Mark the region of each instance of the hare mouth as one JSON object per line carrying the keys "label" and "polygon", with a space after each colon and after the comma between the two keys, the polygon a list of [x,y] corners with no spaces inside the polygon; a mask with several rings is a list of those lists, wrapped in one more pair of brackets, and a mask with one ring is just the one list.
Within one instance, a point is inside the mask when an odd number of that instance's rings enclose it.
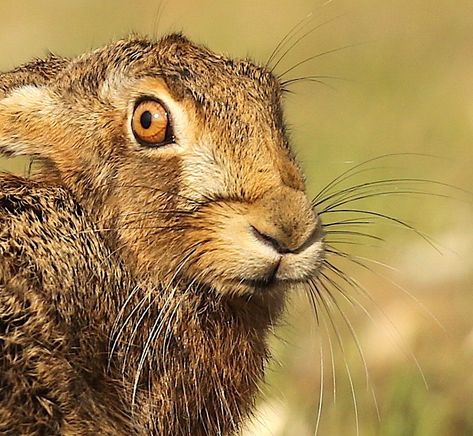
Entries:
{"label": "hare mouth", "polygon": [[240,284],[246,287],[253,288],[257,290],[276,288],[281,288],[288,287],[294,285],[306,283],[309,279],[284,279],[278,278],[275,271],[273,275],[265,277],[248,279],[246,278],[240,279],[236,279],[232,281],[235,284]]}
{"label": "hare mouth", "polygon": [[244,279],[237,282],[243,285],[256,291],[261,290],[269,290],[282,287],[281,286],[298,283],[300,281],[287,281],[278,279],[274,276],[270,278],[254,279]]}
{"label": "hare mouth", "polygon": [[268,275],[264,276],[260,278],[254,278],[250,279],[244,278],[237,280],[235,281],[251,288],[260,289],[264,289],[273,287],[282,281],[276,278],[277,271],[277,267]]}
{"label": "hare mouth", "polygon": [[275,284],[280,281],[277,277],[277,274],[281,264],[281,258],[279,258],[270,268],[267,272],[259,277],[248,278],[242,277],[239,281],[247,285],[257,287],[269,287]]}
{"label": "hare mouth", "polygon": [[[272,268],[269,272],[258,277],[238,277],[227,279],[223,287],[225,288],[230,287],[239,294],[243,293],[244,294],[248,293],[252,294],[260,292],[282,292],[294,286],[305,284],[312,278],[318,274],[319,267],[308,276],[293,278],[281,278],[279,272],[280,272],[281,258]],[[219,286],[214,286],[218,290]]]}

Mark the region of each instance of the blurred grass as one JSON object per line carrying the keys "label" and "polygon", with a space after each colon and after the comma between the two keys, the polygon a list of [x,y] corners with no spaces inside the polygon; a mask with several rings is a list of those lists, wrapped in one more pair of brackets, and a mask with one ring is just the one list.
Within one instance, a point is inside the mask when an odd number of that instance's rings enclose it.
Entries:
{"label": "blurred grass", "polygon": [[[308,36],[278,65],[279,73],[311,55],[352,44],[356,45],[299,66],[294,75],[337,75],[347,80],[326,80],[336,90],[313,83],[296,84],[285,102],[294,145],[307,173],[309,192],[313,194],[350,165],[387,153],[417,153],[434,155],[440,158],[405,156],[372,163],[380,170],[363,174],[361,180],[391,176],[432,178],[473,191],[473,55],[473,4],[469,1],[396,0],[389,2],[338,0],[326,3],[303,0],[285,1],[262,1],[236,0],[230,3],[206,0],[157,3],[143,0],[90,1],[26,0],[19,2],[1,2],[0,67],[2,71],[50,51],[70,57],[133,31],[149,35],[178,30],[218,51],[264,61],[288,30],[312,11],[314,16],[306,29],[337,17]],[[373,320],[360,309],[340,302],[352,322],[365,355],[371,384],[367,390],[364,367],[351,334],[340,315],[336,320],[345,352],[339,352],[336,335],[331,335],[335,356],[336,398],[334,402],[330,346],[303,296],[295,296],[289,315],[272,348],[279,363],[270,366],[266,398],[261,400],[255,427],[248,434],[302,436],[315,433],[320,385],[320,340],[324,354],[324,396],[319,435],[356,434],[353,400],[346,366],[351,368],[361,435],[399,436],[473,435],[473,345],[472,298],[473,246],[471,197],[447,189],[456,199],[432,198],[421,196],[394,196],[368,200],[362,205],[400,217],[426,232],[442,245],[441,255],[414,234],[384,224],[371,229],[388,240],[382,247],[347,247],[352,252],[389,263],[395,270],[379,268],[388,280],[346,264],[343,269],[356,277],[370,292],[375,302],[359,295]],[[28,163],[20,160],[1,160],[0,168],[23,173]],[[440,328],[426,310],[430,311],[446,329]],[[376,394],[380,419],[377,415],[372,391]],[[409,290],[411,298],[391,281]],[[426,388],[415,359],[425,374]]]}

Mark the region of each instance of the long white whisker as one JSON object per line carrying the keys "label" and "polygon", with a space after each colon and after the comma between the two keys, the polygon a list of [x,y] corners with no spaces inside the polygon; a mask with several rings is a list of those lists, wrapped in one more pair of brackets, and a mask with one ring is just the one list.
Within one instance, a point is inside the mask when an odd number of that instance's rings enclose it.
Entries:
{"label": "long white whisker", "polygon": [[[355,279],[351,278],[346,278],[353,288],[361,293],[361,295],[368,299],[370,302],[388,322],[396,334],[396,338],[395,342],[404,354],[410,357],[417,369],[426,388],[426,389],[430,389],[424,372],[417,358],[404,341],[401,334],[390,318],[374,299],[365,287]],[[376,327],[377,324],[370,313],[354,296],[350,296],[350,300],[358,306],[372,322]],[[392,338],[390,331],[386,330]]]}
{"label": "long white whisker", "polygon": [[[369,374],[368,366],[365,358],[364,353],[354,328],[350,320],[340,308],[336,305],[344,321],[347,326],[354,341],[359,355],[362,361],[365,373],[365,377],[368,389],[372,385],[371,380]],[[335,287],[350,304],[354,304],[337,283],[324,274],[322,272],[322,278],[324,278],[334,287]],[[335,298],[328,289],[321,279],[319,279],[319,283],[326,289],[327,294],[335,305]]]}
{"label": "long white whisker", "polygon": [[[159,315],[154,322],[142,351],[135,377],[133,385],[132,396],[132,408],[134,407],[140,378],[143,367],[148,354],[149,349],[152,342],[159,334],[164,323],[167,319],[169,310],[175,309],[176,307],[169,304],[173,299],[176,292],[176,287],[173,285],[173,289],[166,299],[164,304],[160,309],[160,313],[164,312],[164,315]],[[193,247],[186,255],[176,269],[166,288],[163,292],[166,295],[173,282],[182,270],[195,251]]]}
{"label": "long white whisker", "polygon": [[319,340],[320,346],[320,385],[319,400],[317,414],[315,433],[315,436],[319,435],[318,434],[320,424],[323,406],[323,402],[324,380],[324,355],[323,350],[322,339],[320,336]]}
{"label": "long white whisker", "polygon": [[[331,311],[327,302],[320,292],[318,295],[325,309],[327,315],[334,331],[340,348],[341,349],[345,367],[349,381],[350,385],[351,392],[354,411],[356,428],[356,435],[359,436],[359,425],[358,408],[354,386],[346,355],[345,349],[342,342],[341,336],[332,319],[330,315]],[[321,319],[325,320],[325,317]]]}
{"label": "long white whisker", "polygon": [[111,362],[118,342],[113,340],[113,345],[110,347],[117,328],[120,321],[124,313],[127,306],[139,289],[139,285],[135,285],[132,291],[129,295],[120,309],[112,326],[109,337],[109,344],[108,371],[110,368]]}

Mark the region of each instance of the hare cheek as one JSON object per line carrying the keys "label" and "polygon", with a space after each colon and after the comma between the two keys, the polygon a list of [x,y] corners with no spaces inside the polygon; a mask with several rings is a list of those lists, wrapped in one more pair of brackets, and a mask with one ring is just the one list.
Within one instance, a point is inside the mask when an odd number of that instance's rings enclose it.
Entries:
{"label": "hare cheek", "polygon": [[216,161],[213,144],[209,138],[202,138],[198,141],[193,142],[189,141],[182,146],[186,150],[180,155],[181,163],[181,194],[196,201],[200,201],[226,195],[226,181],[228,170]]}
{"label": "hare cheek", "polygon": [[224,192],[223,174],[221,168],[219,168],[205,152],[194,154],[191,158],[183,160],[183,167],[182,178],[183,184],[182,188],[184,195],[200,200],[218,195]]}

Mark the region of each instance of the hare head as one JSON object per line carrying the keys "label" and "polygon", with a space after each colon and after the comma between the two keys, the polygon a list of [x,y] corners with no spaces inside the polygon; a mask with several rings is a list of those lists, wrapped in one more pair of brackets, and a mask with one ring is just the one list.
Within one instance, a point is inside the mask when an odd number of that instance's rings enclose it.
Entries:
{"label": "hare head", "polygon": [[245,60],[231,60],[192,43],[183,36],[174,34],[155,42],[134,38],[117,42],[73,60],[52,57],[34,62],[4,75],[0,84],[0,149],[4,154],[33,156],[42,162],[41,179],[66,187],[92,215],[96,226],[122,255],[133,272],[157,279],[204,286],[222,295],[257,295],[270,292],[281,292],[298,283],[306,282],[317,273],[324,251],[322,226],[305,193],[304,178],[291,150],[285,127],[281,105],[281,87],[276,76],[267,69]]}

